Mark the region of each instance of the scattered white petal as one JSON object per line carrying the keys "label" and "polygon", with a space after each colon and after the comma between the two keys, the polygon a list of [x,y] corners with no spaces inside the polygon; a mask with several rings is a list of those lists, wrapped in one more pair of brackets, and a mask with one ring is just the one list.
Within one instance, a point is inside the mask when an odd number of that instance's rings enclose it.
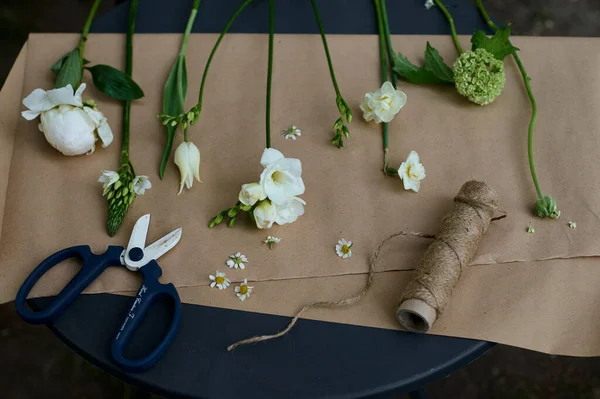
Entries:
{"label": "scattered white petal", "polygon": [[353,244],[352,241],[348,241],[342,238],[338,242],[338,243],[335,248],[336,252],[338,256],[344,259],[350,258],[352,256],[352,252],[351,248]]}
{"label": "scattered white petal", "polygon": [[247,279],[244,279],[243,283],[242,283],[234,289],[237,296],[240,300],[241,301],[245,301],[251,294],[253,290],[253,286],[248,286]]}
{"label": "scattered white petal", "polygon": [[229,257],[229,258],[226,262],[226,263],[228,267],[238,269],[238,268],[243,270],[245,267],[245,263],[249,263],[247,257],[239,252],[237,252]]}
{"label": "scattered white petal", "polygon": [[293,125],[292,127],[282,130],[281,133],[284,137],[287,140],[292,139],[290,140],[295,140],[302,135],[302,130]]}
{"label": "scattered white petal", "polygon": [[216,271],[215,275],[209,275],[209,278],[211,281],[210,287],[212,288],[216,287],[220,290],[226,289],[230,285],[230,281],[227,277],[226,279],[225,273],[220,272]]}
{"label": "scattered white petal", "polygon": [[578,228],[577,227],[577,226],[576,222],[572,221],[569,221],[568,224],[569,228],[574,229]]}

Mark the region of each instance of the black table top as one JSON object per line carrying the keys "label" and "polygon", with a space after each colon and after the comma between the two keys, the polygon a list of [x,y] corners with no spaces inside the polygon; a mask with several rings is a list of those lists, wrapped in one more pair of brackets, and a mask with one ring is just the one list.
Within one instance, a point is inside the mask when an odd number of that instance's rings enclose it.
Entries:
{"label": "black table top", "polygon": [[[184,304],[181,328],[175,341],[166,354],[153,369],[139,374],[124,373],[113,364],[110,357],[110,343],[131,304],[132,298],[106,294],[82,296],[50,327],[64,342],[93,363],[131,383],[166,397],[223,398],[343,398],[388,397],[416,389],[462,367],[489,349],[494,344],[464,339],[426,335],[308,320],[300,320],[295,329],[284,338],[245,347],[229,354],[224,348],[229,344],[253,334],[272,333],[286,326],[290,318],[255,313]],[[346,34],[376,34],[376,20],[372,0],[320,0],[319,5],[327,33]],[[438,10],[425,10],[424,0],[388,0],[388,14],[392,34],[450,34],[447,24]],[[140,2],[136,27],[137,33],[182,33],[193,0],[144,0]],[[276,2],[276,33],[319,33],[308,0],[284,0]],[[219,32],[241,0],[203,0],[193,32]],[[130,356],[140,355],[159,340],[169,316],[167,305],[158,305],[147,317],[130,348]],[[238,18],[230,30],[236,33],[267,33],[267,0],[255,0]],[[467,34],[484,26],[474,6],[467,0],[454,0],[449,6],[460,33]],[[93,23],[92,32],[125,32],[128,3],[124,3]],[[29,301],[35,307],[43,307],[52,299],[44,298]]]}

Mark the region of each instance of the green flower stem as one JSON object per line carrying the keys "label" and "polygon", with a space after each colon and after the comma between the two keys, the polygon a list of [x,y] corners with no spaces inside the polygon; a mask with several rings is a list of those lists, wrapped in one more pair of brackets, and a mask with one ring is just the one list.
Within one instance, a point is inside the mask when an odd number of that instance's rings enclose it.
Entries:
{"label": "green flower stem", "polygon": [[266,148],[271,148],[271,140],[270,129],[271,123],[270,119],[271,105],[271,95],[273,60],[274,22],[274,0],[269,0],[269,35],[268,58],[267,84],[266,95]]}
{"label": "green flower stem", "polygon": [[318,25],[322,41],[327,60],[332,83],[334,87],[336,93],[336,97],[341,98],[341,93],[336,79],[328,46],[324,29],[318,8],[315,0],[311,0],[312,7],[314,12],[317,24]]}
{"label": "green flower stem", "polygon": [[210,54],[205,67],[202,78],[197,105],[194,108],[198,116],[200,112],[202,107],[202,101],[205,84],[209,68],[216,51],[222,40],[225,35],[237,17],[243,10],[252,0],[245,0],[243,4],[237,9],[230,19],[226,25],[224,29],[218,38]]}
{"label": "green flower stem", "polygon": [[452,38],[455,47],[459,55],[463,53],[463,50],[459,41],[458,38],[455,26],[453,19],[451,15],[441,1],[442,0],[433,0],[434,4],[439,8],[448,21],[450,27]]}
{"label": "green flower stem", "polygon": [[90,28],[95,15],[100,4],[102,0],[95,0],[91,8],[84,25],[82,31],[78,47],[79,53],[79,60],[82,71],[83,71],[83,54],[85,43],[86,43]]}
{"label": "green flower stem", "polygon": [[[381,78],[383,82],[387,81],[388,75],[388,70],[386,50],[386,32],[382,9],[382,0],[374,0],[376,9],[379,38],[380,56]],[[382,127],[384,158],[384,163],[383,168],[384,174],[388,175],[389,153],[389,130],[388,123],[383,123]]]}
{"label": "green flower stem", "polygon": [[[537,117],[537,104],[530,85],[531,80],[527,73],[517,52],[515,51],[512,55],[523,78],[525,88],[531,104],[532,112],[528,130],[528,152],[529,164],[532,177],[539,200],[544,197],[539,183],[535,167],[533,153],[533,135]],[[483,5],[481,0],[476,0],[476,5],[480,12],[486,24],[496,31],[500,28],[491,20]],[[512,44],[508,40],[508,44]]]}
{"label": "green flower stem", "polygon": [[[135,24],[139,0],[132,0],[130,6],[126,39],[126,58],[125,73],[128,77],[132,78],[133,54],[133,37],[135,29]],[[128,100],[124,102],[123,115],[123,124],[122,143],[120,159],[121,166],[128,165],[132,166],[129,157],[130,118],[131,102]]]}
{"label": "green flower stem", "polygon": [[188,40],[200,5],[200,0],[194,0],[194,1],[186,27],[182,41],[179,54],[181,56],[185,56],[186,54]]}
{"label": "green flower stem", "polygon": [[[394,54],[391,39],[389,24],[387,15],[387,11],[386,0],[379,0],[378,21],[380,17],[383,27],[385,39],[385,44],[387,48],[387,53],[390,65],[393,71],[395,64]],[[396,74],[392,72],[392,81],[394,88],[397,88],[398,80]],[[387,80],[387,76],[386,76],[384,80],[385,81]],[[387,69],[385,74],[387,75]],[[387,64],[385,67],[387,68]]]}

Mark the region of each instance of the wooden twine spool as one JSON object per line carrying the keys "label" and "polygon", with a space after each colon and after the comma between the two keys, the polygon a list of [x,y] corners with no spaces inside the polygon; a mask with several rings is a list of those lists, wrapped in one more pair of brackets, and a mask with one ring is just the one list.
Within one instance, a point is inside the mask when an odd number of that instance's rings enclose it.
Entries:
{"label": "wooden twine spool", "polygon": [[454,288],[466,268],[471,262],[480,242],[488,228],[492,219],[494,212],[498,210],[498,200],[497,193],[485,183],[476,181],[469,181],[463,185],[454,200],[454,205],[450,214],[444,218],[441,230],[422,257],[412,279],[405,288],[396,315],[397,319],[404,328],[410,331],[423,333],[428,331],[447,306]]}

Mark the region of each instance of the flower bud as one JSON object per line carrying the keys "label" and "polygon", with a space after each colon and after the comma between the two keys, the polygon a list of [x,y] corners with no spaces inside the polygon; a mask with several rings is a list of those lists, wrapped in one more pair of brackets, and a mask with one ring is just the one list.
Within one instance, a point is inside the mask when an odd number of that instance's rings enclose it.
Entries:
{"label": "flower bud", "polygon": [[543,218],[545,217],[549,217],[553,219],[559,219],[561,212],[557,208],[557,203],[552,197],[547,195],[542,198],[538,199],[535,203],[534,208],[534,213],[539,216]]}
{"label": "flower bud", "polygon": [[200,153],[198,148],[192,142],[182,142],[178,147],[175,152],[174,160],[180,171],[181,178],[180,183],[180,189],[178,195],[182,192],[184,185],[189,189],[192,187],[194,178],[200,182],[201,182],[199,174],[200,158]]}

